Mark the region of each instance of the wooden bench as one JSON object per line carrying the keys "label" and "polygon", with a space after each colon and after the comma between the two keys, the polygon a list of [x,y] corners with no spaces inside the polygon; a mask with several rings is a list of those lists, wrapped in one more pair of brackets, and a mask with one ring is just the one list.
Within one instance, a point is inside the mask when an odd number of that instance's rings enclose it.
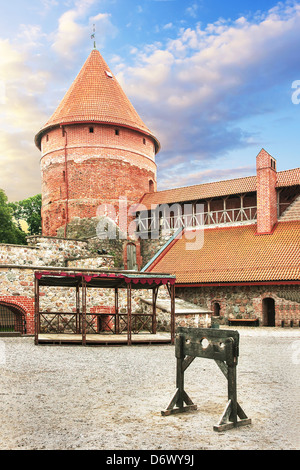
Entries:
{"label": "wooden bench", "polygon": [[236,318],[228,318],[228,325],[232,325],[240,323],[242,325],[249,324],[254,326],[258,326],[259,324],[259,319],[257,318],[246,318],[242,319]]}

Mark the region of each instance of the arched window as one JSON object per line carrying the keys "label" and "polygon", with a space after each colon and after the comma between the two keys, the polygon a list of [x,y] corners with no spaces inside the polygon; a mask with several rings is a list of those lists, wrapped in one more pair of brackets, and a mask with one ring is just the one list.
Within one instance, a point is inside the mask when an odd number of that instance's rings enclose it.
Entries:
{"label": "arched window", "polygon": [[0,332],[18,332],[22,334],[26,333],[26,320],[25,315],[22,310],[17,307],[13,305],[10,305],[6,303],[0,303]]}
{"label": "arched window", "polygon": [[153,180],[149,180],[149,191],[150,193],[154,192],[154,184]]}

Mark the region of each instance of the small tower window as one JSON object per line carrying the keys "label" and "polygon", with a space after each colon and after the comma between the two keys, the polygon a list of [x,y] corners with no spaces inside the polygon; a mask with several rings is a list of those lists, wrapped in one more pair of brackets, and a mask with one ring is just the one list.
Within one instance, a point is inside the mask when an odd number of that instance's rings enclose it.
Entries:
{"label": "small tower window", "polygon": [[47,133],[46,138],[47,143],[49,140],[49,135]]}
{"label": "small tower window", "polygon": [[94,133],[94,127],[89,127],[89,133]]}
{"label": "small tower window", "polygon": [[149,191],[150,193],[154,192],[154,184],[153,180],[149,180]]}
{"label": "small tower window", "polygon": [[118,136],[119,136],[119,129],[115,129],[115,135]]}
{"label": "small tower window", "polygon": [[146,145],[146,140],[147,139],[143,138],[143,144]]}

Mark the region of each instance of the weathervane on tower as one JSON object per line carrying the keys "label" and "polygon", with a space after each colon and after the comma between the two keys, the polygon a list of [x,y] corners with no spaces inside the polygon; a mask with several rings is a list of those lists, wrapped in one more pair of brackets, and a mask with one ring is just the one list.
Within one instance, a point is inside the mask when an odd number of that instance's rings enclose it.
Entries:
{"label": "weathervane on tower", "polygon": [[96,49],[96,45],[95,34],[96,29],[95,28],[95,24],[93,24],[93,32],[91,36],[91,39],[94,39],[94,49]]}

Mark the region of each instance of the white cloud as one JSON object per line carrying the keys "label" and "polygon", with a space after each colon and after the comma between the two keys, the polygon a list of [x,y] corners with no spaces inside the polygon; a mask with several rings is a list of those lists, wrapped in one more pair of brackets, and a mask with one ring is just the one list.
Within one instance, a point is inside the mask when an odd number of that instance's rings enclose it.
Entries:
{"label": "white cloud", "polygon": [[197,16],[198,5],[195,3],[193,3],[190,7],[186,8],[186,13],[191,16],[191,17],[196,18]]}
{"label": "white cloud", "polygon": [[48,80],[48,74],[41,70],[33,70],[26,63],[28,58],[23,50],[19,51],[7,40],[0,39],[0,65],[1,87],[0,114],[1,123],[0,144],[0,188],[4,189],[10,200],[18,200],[40,192],[39,153],[34,144],[34,136],[46,117],[39,102],[39,93],[45,93]]}
{"label": "white cloud", "polygon": [[300,40],[300,4],[280,4],[268,13],[251,20],[242,17],[235,21],[227,21],[221,19],[202,30],[199,23],[195,28],[182,28],[176,38],[171,39],[164,45],[150,45],[136,56],[135,66],[123,67],[121,78],[123,87],[146,123],[153,131],[161,142],[162,148],[159,158],[167,161],[180,155],[185,155],[186,164],[181,167],[176,163],[174,169],[182,176],[193,169],[186,163],[192,158],[206,159],[206,163],[217,161],[218,156],[223,155],[230,150],[251,145],[260,139],[251,139],[251,135],[240,128],[240,120],[277,108],[271,90],[283,85],[288,87],[300,69],[296,45]]}
{"label": "white cloud", "polygon": [[88,17],[90,9],[93,5],[97,4],[97,0],[77,0],[75,4],[74,8],[65,11],[58,20],[58,26],[57,30],[54,34],[54,38],[52,47],[56,54],[66,60],[72,60],[76,55],[76,50],[84,41],[89,39],[92,31],[91,27],[92,23],[96,25],[96,39],[97,47],[101,47],[106,37],[114,37],[117,32],[117,28],[111,23],[111,15],[107,13],[99,13],[96,15]]}
{"label": "white cloud", "polygon": [[[98,30],[96,40],[102,41],[105,36],[115,34],[116,30],[111,23],[111,18],[109,14],[93,10],[94,16],[90,15],[90,8],[98,2],[94,0],[79,0],[72,3],[73,7],[64,12],[59,18],[57,30],[46,34],[40,25],[32,24],[21,24],[12,41],[0,38],[0,113],[1,125],[0,146],[0,187],[5,190],[10,200],[18,200],[40,192],[40,174],[39,165],[40,153],[34,143],[34,136],[48,119],[55,106],[55,100],[59,100],[58,96],[57,83],[60,88],[58,92],[63,94],[60,79],[68,66],[61,67],[62,58],[66,63],[77,57],[78,48],[74,47],[84,41],[89,42],[93,22]],[[55,55],[39,53],[46,42],[52,42]],[[58,6],[56,0],[43,0],[44,11]]]}
{"label": "white cloud", "polygon": [[80,44],[86,34],[86,27],[79,24],[75,21],[81,16],[79,10],[69,10],[62,15],[59,20],[59,24],[55,39],[52,47],[57,54],[64,57],[68,59],[69,58],[73,57],[74,51],[77,45]]}

